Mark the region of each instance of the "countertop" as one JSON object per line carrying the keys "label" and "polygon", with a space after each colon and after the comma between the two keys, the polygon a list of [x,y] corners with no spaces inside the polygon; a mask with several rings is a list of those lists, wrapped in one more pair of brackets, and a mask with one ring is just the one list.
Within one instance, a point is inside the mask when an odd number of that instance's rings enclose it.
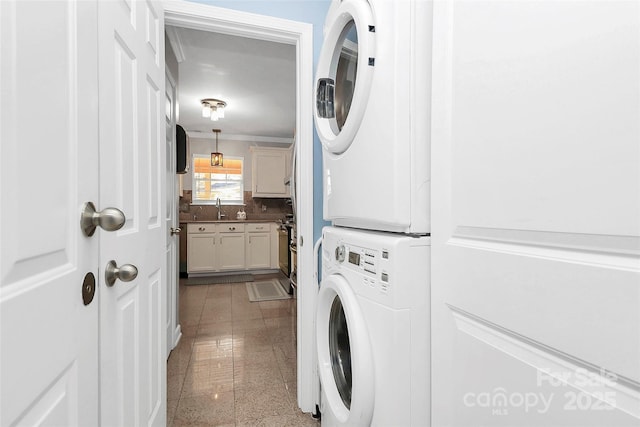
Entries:
{"label": "countertop", "polygon": [[278,220],[269,219],[269,220],[262,219],[258,219],[252,220],[254,219],[239,220],[235,219],[223,220],[209,220],[205,219],[203,220],[180,220],[179,223],[279,223]]}

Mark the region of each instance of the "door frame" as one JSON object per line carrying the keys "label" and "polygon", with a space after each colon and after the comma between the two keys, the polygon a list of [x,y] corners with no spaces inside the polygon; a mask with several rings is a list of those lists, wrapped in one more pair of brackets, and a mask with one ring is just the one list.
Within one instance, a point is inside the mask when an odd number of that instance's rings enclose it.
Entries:
{"label": "door frame", "polygon": [[[312,108],[313,90],[313,42],[312,37],[313,25],[306,23],[188,2],[169,1],[164,3],[165,11],[165,26],[169,25],[288,44],[296,46],[296,133],[297,137],[296,150],[298,168],[296,172],[296,189],[298,264],[298,293],[297,322],[298,346],[304,348],[313,348],[314,325],[313,316],[308,314],[315,311],[316,290],[314,286],[313,263],[313,163],[313,113]],[[301,360],[311,357],[311,352],[298,352],[298,372],[297,381],[298,405],[305,412],[312,412],[315,404],[312,393],[313,373],[312,369],[300,369],[313,365],[313,360]]]}
{"label": "door frame", "polygon": [[[172,270],[167,264],[167,311],[166,319],[168,331],[167,334],[167,345],[166,358],[168,358],[170,353],[178,344],[182,336],[181,327],[179,323],[179,309],[178,302],[179,280],[179,272],[180,268],[179,255],[180,250],[179,243],[179,234],[173,235],[168,228],[167,243],[173,240],[175,252],[174,260],[176,269]],[[171,228],[179,228],[179,216],[177,199],[179,191],[179,182],[176,173],[176,145],[177,145],[175,128],[178,118],[177,114],[178,108],[177,96],[179,92],[178,81],[178,77],[174,75],[171,69],[166,66],[166,57],[165,59],[165,91],[166,89],[166,82],[170,84],[173,90],[171,102],[171,118],[173,131],[170,135],[172,139],[170,149],[174,156],[171,160],[171,171],[167,176],[166,187],[164,191],[167,197],[167,205],[169,202],[169,196],[172,196],[173,201],[171,207]],[[176,177],[172,181],[171,176]],[[186,233],[186,229],[182,232]]]}

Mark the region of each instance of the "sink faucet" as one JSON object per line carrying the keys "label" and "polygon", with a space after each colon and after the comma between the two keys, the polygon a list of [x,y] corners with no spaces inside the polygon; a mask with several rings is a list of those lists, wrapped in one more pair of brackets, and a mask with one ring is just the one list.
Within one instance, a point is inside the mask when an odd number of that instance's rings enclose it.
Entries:
{"label": "sink faucet", "polygon": [[221,212],[221,202],[219,196],[216,200],[216,206],[218,210],[217,215],[217,219],[220,220],[224,217],[226,217],[226,215]]}

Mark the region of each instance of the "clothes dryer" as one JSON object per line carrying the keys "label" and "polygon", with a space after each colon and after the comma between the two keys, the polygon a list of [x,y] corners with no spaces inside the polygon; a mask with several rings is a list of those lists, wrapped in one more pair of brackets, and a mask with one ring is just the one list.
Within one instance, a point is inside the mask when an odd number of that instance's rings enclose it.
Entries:
{"label": "clothes dryer", "polygon": [[424,0],[391,1],[387,0],[333,0],[326,19],[324,40],[317,67],[315,101],[315,124],[323,149],[324,218],[336,225],[426,235],[430,230],[429,202],[430,194],[430,129],[432,4]]}
{"label": "clothes dryer", "polygon": [[323,231],[322,254],[323,272],[316,312],[316,336],[318,367],[321,385],[321,402],[322,426],[424,426],[429,424],[430,416],[429,286],[430,282],[430,237],[414,237],[333,227],[326,227]]}

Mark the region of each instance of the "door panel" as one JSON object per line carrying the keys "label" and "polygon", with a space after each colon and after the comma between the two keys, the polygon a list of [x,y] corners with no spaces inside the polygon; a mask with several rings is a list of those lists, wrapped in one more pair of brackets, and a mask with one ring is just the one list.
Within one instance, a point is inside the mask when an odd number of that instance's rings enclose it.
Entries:
{"label": "door panel", "polygon": [[159,59],[164,49],[162,8],[155,3],[139,1],[129,2],[99,2],[99,63],[101,72],[100,85],[100,194],[102,204],[122,208],[127,218],[125,226],[119,231],[102,236],[100,250],[101,269],[112,259],[119,265],[132,264],[138,268],[138,276],[129,283],[117,280],[113,286],[102,288],[101,321],[102,423],[106,425],[164,425],[166,416],[166,362],[166,325],[165,320],[166,282],[166,224],[162,217],[166,196],[162,190],[166,185],[165,161],[166,151],[164,113],[165,97],[164,66]]}
{"label": "door panel", "polygon": [[[434,4],[434,27],[433,164],[433,369],[434,408],[432,417],[434,425],[634,425],[640,417],[640,154],[640,78],[640,5],[636,2],[473,2],[451,1]],[[529,407],[518,400],[531,398]]]}
{"label": "door panel", "polygon": [[2,94],[0,101],[0,321],[2,345],[0,372],[0,425],[96,425],[98,421],[98,322],[99,290],[89,305],[84,305],[81,291],[85,274],[92,273],[98,282],[98,230],[93,238],[84,237],[79,226],[82,205],[87,201],[98,202],[97,123],[98,113],[94,100],[97,94],[97,60],[95,48],[96,5],[89,2],[32,2],[2,1],[0,5],[0,85]]}

